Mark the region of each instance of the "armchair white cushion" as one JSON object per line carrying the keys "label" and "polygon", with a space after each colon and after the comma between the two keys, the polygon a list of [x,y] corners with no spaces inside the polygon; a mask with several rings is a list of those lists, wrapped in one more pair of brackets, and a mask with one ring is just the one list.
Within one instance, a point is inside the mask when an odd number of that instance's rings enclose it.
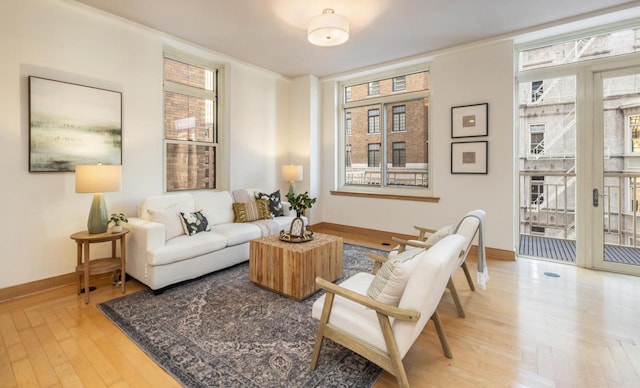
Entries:
{"label": "armchair white cushion", "polygon": [[397,307],[374,300],[366,295],[367,290],[375,278],[373,274],[359,273],[337,285],[318,278],[315,282],[327,292],[315,302],[312,309],[312,317],[320,320],[315,348],[311,363],[312,370],[316,368],[324,337],[328,338],[360,354],[378,365],[396,377],[400,386],[409,386],[402,360],[422,331],[430,318],[434,321],[445,355],[451,356],[436,310],[464,244],[465,238],[459,235],[451,235],[436,243],[431,249],[421,252],[411,260],[416,260]]}

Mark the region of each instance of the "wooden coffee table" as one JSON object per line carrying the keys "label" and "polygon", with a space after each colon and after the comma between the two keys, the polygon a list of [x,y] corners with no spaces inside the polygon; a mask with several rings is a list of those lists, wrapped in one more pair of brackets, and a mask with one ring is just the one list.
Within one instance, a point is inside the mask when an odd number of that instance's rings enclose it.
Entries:
{"label": "wooden coffee table", "polygon": [[250,241],[249,279],[256,284],[270,290],[297,300],[302,300],[313,294],[319,289],[314,282],[317,276],[333,282],[342,275],[343,267],[343,238],[315,232],[313,241],[298,243],[282,242],[278,234]]}

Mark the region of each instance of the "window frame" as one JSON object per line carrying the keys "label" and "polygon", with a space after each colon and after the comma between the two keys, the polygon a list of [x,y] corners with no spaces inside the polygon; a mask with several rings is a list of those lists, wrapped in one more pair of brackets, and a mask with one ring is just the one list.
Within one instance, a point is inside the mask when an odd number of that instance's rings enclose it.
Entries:
{"label": "window frame", "polygon": [[[427,152],[429,156],[427,163],[427,174],[429,181],[429,186],[404,187],[377,185],[346,185],[345,153],[346,137],[344,125],[345,109],[355,108],[379,104],[381,107],[385,129],[381,128],[380,136],[387,130],[386,123],[386,110],[383,105],[401,104],[406,101],[431,98],[431,92],[429,88],[423,91],[400,93],[394,93],[388,96],[381,97],[379,96],[369,97],[356,101],[345,101],[345,88],[399,76],[405,76],[415,73],[431,71],[431,64],[426,62],[416,65],[394,69],[371,75],[358,76],[336,82],[336,93],[338,97],[337,114],[339,120],[336,151],[339,156],[336,173],[337,179],[335,192],[347,195],[361,194],[370,195],[379,195],[384,198],[394,198],[398,197],[419,198],[426,200],[433,199],[433,164],[431,158],[432,153],[431,136],[431,105],[427,105],[427,116],[426,120],[427,128]],[[382,138],[381,150],[386,149],[386,143],[387,133]],[[387,163],[386,152],[381,155],[381,163]]]}
{"label": "window frame", "polygon": [[[225,64],[209,60],[183,52],[171,47],[163,47],[163,74],[162,78],[163,86],[163,105],[162,109],[163,121],[162,131],[163,163],[163,193],[175,193],[200,190],[219,190],[223,188],[226,182],[228,167],[222,165],[224,158],[224,146],[223,137],[224,120],[222,112],[224,112],[224,95]],[[176,140],[166,138],[164,123],[166,113],[164,100],[166,92],[176,93],[192,97],[207,99],[212,98],[213,102],[213,126],[212,141]],[[213,173],[215,179],[212,188],[190,188],[168,191],[167,175],[168,149],[170,144],[211,147],[215,154],[215,167]],[[213,90],[211,91],[166,80],[164,70],[164,59],[168,59],[209,70],[214,71]]]}

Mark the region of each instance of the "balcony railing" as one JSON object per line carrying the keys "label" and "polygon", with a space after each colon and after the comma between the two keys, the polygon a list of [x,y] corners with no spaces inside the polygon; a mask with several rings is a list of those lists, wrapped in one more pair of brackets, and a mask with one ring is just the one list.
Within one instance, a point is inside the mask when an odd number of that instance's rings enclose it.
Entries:
{"label": "balcony railing", "polygon": [[[544,172],[520,172],[520,184],[519,199],[521,244],[524,236],[538,237],[574,241],[576,237],[575,207],[576,201],[576,173]],[[605,173],[603,191],[599,199],[604,218],[604,235],[605,251],[613,252],[612,246],[636,248],[640,246],[639,213],[638,204],[640,200],[640,173]],[[534,240],[526,239],[527,243]]]}

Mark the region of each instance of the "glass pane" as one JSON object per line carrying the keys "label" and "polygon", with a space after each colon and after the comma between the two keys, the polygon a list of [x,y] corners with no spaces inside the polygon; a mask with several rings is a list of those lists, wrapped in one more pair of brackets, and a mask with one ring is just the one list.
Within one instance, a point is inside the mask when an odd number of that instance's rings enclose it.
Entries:
{"label": "glass pane", "polygon": [[603,78],[604,174],[605,172],[602,202],[604,225],[604,261],[640,265],[640,230],[638,204],[640,200],[640,153],[638,153],[638,128],[640,112],[640,73],[617,77]]}
{"label": "glass pane", "polygon": [[166,148],[166,181],[167,191],[172,191],[198,189],[215,189],[215,147],[190,144],[179,144],[167,143]]}
{"label": "glass pane", "polygon": [[[345,114],[351,117],[350,132],[346,132],[346,145],[345,153],[347,158],[346,163],[346,184],[350,184],[381,185],[381,158],[379,146],[382,142],[382,136],[380,131],[369,133],[371,123],[375,128],[375,121],[381,119],[378,112],[378,116],[370,116],[370,112],[381,111],[381,105],[375,104],[361,107],[346,109]],[[376,161],[378,161],[377,167],[369,167],[371,162],[374,166]],[[366,93],[366,83],[365,86],[364,93]],[[375,149],[378,144],[377,152]]]}
{"label": "glass pane", "polygon": [[639,29],[630,29],[562,42],[533,49],[522,51],[519,54],[519,70],[527,70],[550,67],[571,63],[580,62],[595,59],[617,56],[637,52],[640,48],[640,37]]}
{"label": "glass pane", "polygon": [[427,121],[428,99],[418,99],[394,104],[385,105],[387,122],[387,165],[386,178],[388,186],[411,186],[428,187],[428,164]]}
{"label": "glass pane", "polygon": [[169,58],[164,58],[164,74],[165,80],[210,91],[214,91],[214,75],[213,71],[200,67],[180,62]]}
{"label": "glass pane", "polygon": [[537,245],[532,242],[540,238],[551,238],[555,241],[576,239],[575,213],[576,209],[576,170],[575,166],[576,144],[576,76],[568,76],[520,83],[518,91],[519,112],[519,164],[520,184],[519,188],[520,234],[520,254],[525,255],[570,261],[575,261],[575,257],[556,257],[551,250],[530,250],[536,247],[546,245],[542,243]]}
{"label": "glass pane", "polygon": [[164,91],[165,100],[164,104],[165,108],[165,138],[169,140],[182,140],[208,142],[214,142],[214,104],[213,100],[199,98],[171,92]]}
{"label": "glass pane", "polygon": [[[373,97],[381,97],[419,91],[425,91],[429,89],[429,72],[424,71],[404,76],[404,89],[399,89],[394,91],[394,79],[393,77],[373,82],[367,82],[345,88],[345,97],[347,101],[358,101]],[[371,93],[371,85],[376,84],[375,93]],[[398,77],[396,77],[396,87],[398,84]]]}

